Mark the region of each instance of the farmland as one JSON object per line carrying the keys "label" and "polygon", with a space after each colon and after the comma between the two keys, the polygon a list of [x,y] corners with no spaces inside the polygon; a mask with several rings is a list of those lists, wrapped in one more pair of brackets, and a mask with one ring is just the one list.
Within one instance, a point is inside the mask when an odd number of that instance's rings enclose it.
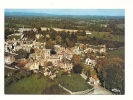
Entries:
{"label": "farmland", "polygon": [[8,39],[14,39],[12,38],[18,39],[22,36],[19,35],[12,35],[8,36]]}
{"label": "farmland", "polygon": [[112,50],[107,52],[110,56],[111,57],[119,57],[124,59],[124,49],[122,48],[120,49]]}
{"label": "farmland", "polygon": [[104,40],[110,40],[115,41],[124,42],[124,36],[122,35],[114,35],[109,32],[93,32],[93,33],[86,36],[83,36],[79,35],[78,38],[81,39],[88,39],[89,37],[94,38],[92,37],[100,38]]}

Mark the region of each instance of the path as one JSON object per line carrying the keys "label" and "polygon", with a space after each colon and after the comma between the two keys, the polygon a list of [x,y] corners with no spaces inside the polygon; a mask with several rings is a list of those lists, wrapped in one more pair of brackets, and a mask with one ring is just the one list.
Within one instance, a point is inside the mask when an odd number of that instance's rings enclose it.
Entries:
{"label": "path", "polygon": [[6,65],[4,65],[4,67],[10,69],[14,70],[18,70],[18,69],[10,67]]}
{"label": "path", "polygon": [[94,85],[94,89],[95,89],[93,93],[89,93],[91,94],[98,95],[113,95],[113,93],[112,93],[108,90],[105,89],[99,85]]}
{"label": "path", "polygon": [[[112,93],[108,90],[105,89],[99,85],[95,85],[94,83],[93,87],[94,85],[94,93],[93,91],[87,94],[93,94],[96,95],[94,94],[101,95],[113,95],[113,93]],[[81,78],[84,78],[86,81],[87,77],[86,75],[82,73],[83,74],[79,74],[83,77]],[[88,84],[89,84],[89,83],[88,82]]]}

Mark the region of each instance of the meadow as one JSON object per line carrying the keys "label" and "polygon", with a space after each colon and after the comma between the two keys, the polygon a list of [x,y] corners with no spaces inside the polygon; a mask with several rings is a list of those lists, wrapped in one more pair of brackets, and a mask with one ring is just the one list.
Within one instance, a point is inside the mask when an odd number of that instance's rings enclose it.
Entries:
{"label": "meadow", "polygon": [[121,49],[117,49],[108,51],[107,52],[110,57],[119,57],[123,59],[124,59],[125,55],[125,53],[124,48],[119,48]]}
{"label": "meadow", "polygon": [[114,35],[109,32],[94,32],[91,34],[87,34],[89,35],[83,36],[79,35],[78,38],[81,39],[88,39],[89,37],[94,38],[92,37],[100,38],[104,40],[110,40],[115,41],[124,42],[124,36],[122,35]]}
{"label": "meadow", "polygon": [[75,73],[71,74],[71,76],[65,75],[58,76],[57,82],[66,88],[73,92],[82,91],[87,90],[85,89],[90,89],[93,87],[89,85],[80,75],[81,74],[73,74]]}
{"label": "meadow", "polygon": [[9,86],[5,86],[5,94],[41,94],[44,89],[47,88],[48,88],[54,84],[55,84],[55,82],[51,80],[46,77],[45,78],[42,74],[40,79],[36,79],[41,75],[37,74],[33,74],[29,77],[25,77],[25,78],[20,80],[16,82],[14,82],[10,85]]}

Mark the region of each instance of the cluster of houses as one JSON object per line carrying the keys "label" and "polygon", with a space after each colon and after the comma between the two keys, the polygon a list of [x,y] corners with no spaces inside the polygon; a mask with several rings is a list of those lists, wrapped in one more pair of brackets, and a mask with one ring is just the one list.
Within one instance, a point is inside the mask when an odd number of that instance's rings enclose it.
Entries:
{"label": "cluster of houses", "polygon": [[[23,34],[19,39],[6,40],[4,43],[4,52],[7,52],[11,54],[10,56],[5,56],[4,58],[5,64],[12,64],[10,63],[16,62],[17,63],[15,67],[19,69],[24,68],[28,69],[29,70],[34,70],[39,71],[41,66],[44,69],[41,71],[45,76],[49,76],[52,79],[56,77],[57,69],[62,69],[66,71],[70,72],[73,67],[73,64],[69,62],[73,56],[75,54],[80,55],[83,53],[94,52],[94,53],[98,52],[101,53],[105,53],[106,51],[106,47],[105,45],[95,46],[90,45],[86,45],[79,43],[74,47],[70,48],[66,48],[59,45],[54,45],[55,50],[56,54],[51,54],[51,49],[45,49],[45,43],[41,43],[36,41],[37,40],[31,41],[30,41],[25,38],[23,38]],[[12,54],[17,55],[17,51],[18,51],[21,49],[26,50],[24,51],[30,52],[31,48],[34,49],[34,53],[32,53],[30,54],[28,59],[22,58],[24,59],[16,59],[15,61],[15,58]],[[86,58],[85,60],[85,64],[93,66],[97,65],[96,64],[96,60],[93,60],[89,58]],[[50,66],[45,66],[46,62],[47,63],[50,62],[53,64]],[[56,71],[51,71],[50,68],[51,66],[55,66],[54,67]],[[20,31],[18,32],[22,33],[24,31],[24,27],[18,30]],[[36,38],[38,38],[42,35],[38,34],[37,33]],[[25,29],[26,30],[30,31],[32,29]],[[33,30],[36,31],[36,29]],[[88,34],[90,34],[89,31]]]}

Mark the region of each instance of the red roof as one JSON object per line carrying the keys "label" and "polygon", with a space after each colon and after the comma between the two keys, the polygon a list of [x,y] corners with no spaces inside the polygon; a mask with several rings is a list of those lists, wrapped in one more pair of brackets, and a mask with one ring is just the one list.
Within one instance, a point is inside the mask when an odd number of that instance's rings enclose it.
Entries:
{"label": "red roof", "polygon": [[95,80],[99,80],[97,77],[97,75],[92,75],[91,77],[95,79]]}
{"label": "red roof", "polygon": [[19,64],[15,65],[20,68],[21,68],[25,66],[29,61],[27,58],[25,61],[20,61]]}

